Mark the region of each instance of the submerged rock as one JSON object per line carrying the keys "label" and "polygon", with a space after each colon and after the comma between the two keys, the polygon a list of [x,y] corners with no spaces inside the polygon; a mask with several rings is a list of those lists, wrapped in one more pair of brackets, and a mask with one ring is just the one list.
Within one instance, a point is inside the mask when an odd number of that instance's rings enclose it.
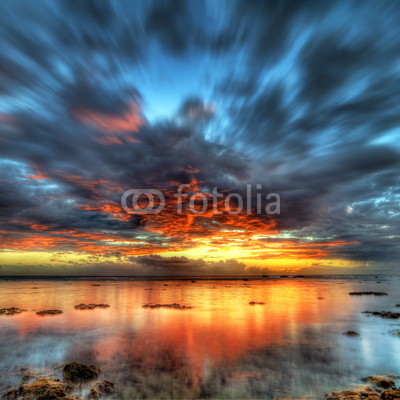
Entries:
{"label": "submerged rock", "polygon": [[349,331],[342,333],[347,336],[356,337],[360,336],[360,334],[358,332],[354,331]]}
{"label": "submerged rock", "polygon": [[387,293],[383,292],[376,292],[370,291],[367,291],[363,292],[350,292],[349,295],[366,295],[383,296],[388,295]]}
{"label": "submerged rock", "polygon": [[379,388],[388,389],[394,389],[395,387],[395,382],[391,379],[378,376],[368,376],[362,379],[362,380],[370,384],[372,384]]}
{"label": "submerged rock", "polygon": [[86,304],[82,303],[74,306],[75,309],[86,310],[98,308],[107,308],[111,306],[109,305],[104,303],[96,304],[92,304],[94,303]]}
{"label": "submerged rock", "polygon": [[400,318],[400,313],[393,312],[387,311],[375,312],[377,311],[365,311],[362,313],[369,314],[376,316],[379,316],[383,318],[396,319]]}
{"label": "submerged rock", "polygon": [[19,314],[26,311],[27,310],[16,307],[12,307],[10,308],[1,308],[0,310],[0,314],[3,315],[10,315]]}
{"label": "submerged rock", "polygon": [[194,307],[182,305],[179,303],[172,303],[170,304],[145,304],[141,307],[146,308],[153,308],[151,309],[160,308],[164,308],[183,309],[191,309]]}
{"label": "submerged rock", "polygon": [[92,379],[97,378],[101,371],[101,370],[93,365],[89,365],[72,362],[73,363],[66,364],[63,369],[63,380],[69,382],[79,382]]}
{"label": "submerged rock", "polygon": [[60,310],[43,310],[41,311],[36,312],[36,314],[41,316],[50,315],[56,315],[61,314],[64,312]]}
{"label": "submerged rock", "polygon": [[249,304],[250,305],[265,305],[265,303],[263,302],[250,301]]}

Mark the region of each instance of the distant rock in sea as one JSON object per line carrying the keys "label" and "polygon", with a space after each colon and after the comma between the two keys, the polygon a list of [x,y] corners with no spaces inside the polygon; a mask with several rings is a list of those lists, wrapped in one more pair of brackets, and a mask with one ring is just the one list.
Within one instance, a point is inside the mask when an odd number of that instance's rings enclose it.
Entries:
{"label": "distant rock in sea", "polygon": [[64,311],[53,309],[49,310],[44,310],[36,312],[36,314],[41,316],[52,315],[56,315],[64,313],[62,312]]}

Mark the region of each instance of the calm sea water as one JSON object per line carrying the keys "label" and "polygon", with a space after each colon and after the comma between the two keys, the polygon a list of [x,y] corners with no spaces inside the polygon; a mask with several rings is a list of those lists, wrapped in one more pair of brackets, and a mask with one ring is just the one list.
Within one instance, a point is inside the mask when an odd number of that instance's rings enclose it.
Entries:
{"label": "calm sea water", "polygon": [[[24,313],[12,316],[0,315],[0,390],[21,383],[21,368],[28,368],[32,373],[60,375],[60,367],[71,361],[95,364],[102,369],[101,378],[114,381],[119,391],[116,397],[123,399],[159,398],[276,399],[322,399],[325,392],[349,388],[365,375],[384,373],[400,374],[400,338],[392,336],[388,331],[400,328],[400,320],[386,320],[360,313],[366,310],[396,310],[395,305],[400,302],[400,277],[343,277],[333,279],[327,278],[244,280],[200,280],[196,282],[171,280],[152,281],[112,280],[93,281],[47,280],[0,281],[0,308],[13,306],[28,309]],[[145,303],[176,303],[194,307],[187,310],[142,308]],[[75,310],[73,306],[80,303],[109,303],[109,309]],[[389,296],[349,296],[349,291],[371,290],[388,292]],[[56,316],[40,317],[35,312],[43,309],[61,309],[65,313]],[[342,334],[349,330],[359,331],[361,338],[349,338]],[[248,305],[250,301],[264,302],[266,305]],[[79,394],[86,395],[89,387],[83,386]]]}

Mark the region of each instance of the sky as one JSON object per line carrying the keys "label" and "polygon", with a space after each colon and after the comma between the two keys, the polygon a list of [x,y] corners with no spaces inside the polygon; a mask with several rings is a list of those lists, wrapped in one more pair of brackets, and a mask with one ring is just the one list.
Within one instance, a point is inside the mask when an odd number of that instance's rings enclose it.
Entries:
{"label": "sky", "polygon": [[[400,3],[393,1],[238,1],[234,0],[96,1],[32,1],[3,0],[0,10],[0,275],[195,275],[400,273],[400,175],[400,24]],[[161,213],[126,212],[121,206],[121,197],[128,189],[158,189],[167,201]],[[202,194],[209,202],[213,187],[222,195],[216,206],[228,204],[236,213],[218,212],[209,203],[202,214]],[[269,192],[279,195],[279,206],[274,213],[259,212],[255,202],[261,199],[260,210],[265,209]],[[252,204],[240,210],[239,196]],[[183,183],[185,197],[178,198],[175,193]],[[187,208],[192,195],[194,210]],[[140,197],[140,208],[147,206]]]}

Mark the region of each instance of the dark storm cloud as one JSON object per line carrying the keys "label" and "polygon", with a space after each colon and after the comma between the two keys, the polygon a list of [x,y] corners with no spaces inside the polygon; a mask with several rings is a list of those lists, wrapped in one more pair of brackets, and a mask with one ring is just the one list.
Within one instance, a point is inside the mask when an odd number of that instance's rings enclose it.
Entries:
{"label": "dark storm cloud", "polygon": [[[169,187],[171,182],[190,183],[194,178],[208,186],[244,193],[245,183],[262,184],[264,193],[275,192],[281,195],[281,213],[277,218],[278,229],[292,231],[295,239],[310,235],[320,240],[344,240],[358,243],[333,251],[333,256],[359,261],[393,262],[399,254],[399,162],[400,84],[399,71],[400,29],[398,23],[400,8],[397,3],[288,1],[193,2],[172,0],[137,3],[125,1],[44,2],[40,5],[26,1],[6,1],[1,4],[0,22],[2,41],[0,49],[0,121],[2,172],[0,200],[2,231],[25,235],[28,225],[42,225],[58,231],[94,232],[107,231],[122,239],[141,235],[146,228],[142,217],[118,214],[120,197],[125,190],[135,187]],[[203,100],[201,95],[189,97],[183,94],[176,115],[162,121],[146,117],[146,91],[143,77],[155,51],[159,69],[166,68],[179,81],[179,72],[168,64],[170,55],[187,65],[189,58],[198,61],[190,74],[195,80],[202,65],[209,65],[210,85],[215,85],[216,107]],[[190,270],[195,269],[188,259],[160,260],[149,255],[151,262],[183,264]],[[143,240],[149,246],[161,240],[150,235]],[[141,258],[134,261],[144,266],[147,259]],[[150,76],[154,86],[163,84]]]}

